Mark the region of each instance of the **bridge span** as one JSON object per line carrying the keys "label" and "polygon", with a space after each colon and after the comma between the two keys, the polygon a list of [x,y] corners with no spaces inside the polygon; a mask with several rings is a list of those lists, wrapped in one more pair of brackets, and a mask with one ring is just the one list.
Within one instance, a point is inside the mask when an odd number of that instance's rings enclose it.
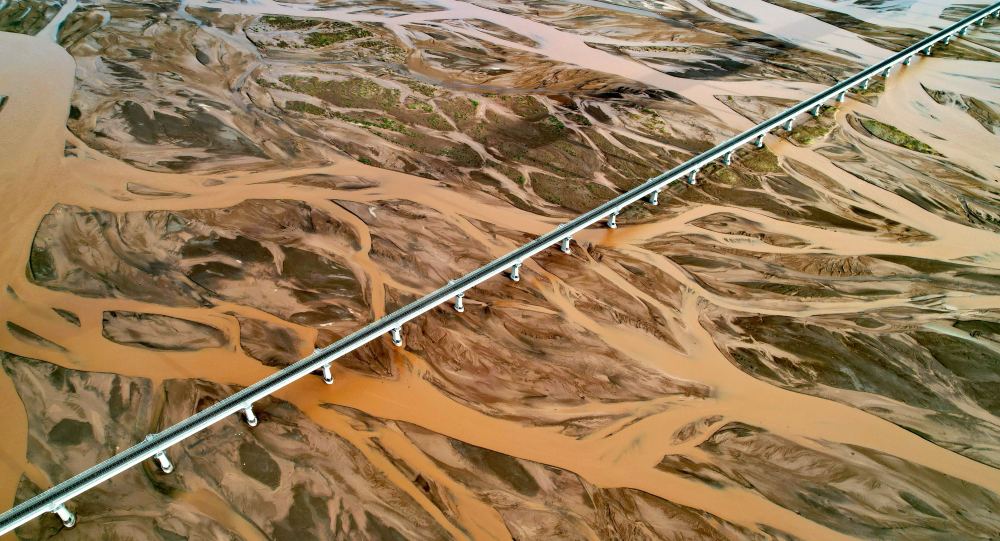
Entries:
{"label": "bridge span", "polygon": [[165,474],[175,469],[166,452],[170,447],[233,414],[241,414],[251,427],[259,422],[253,411],[253,403],[302,378],[321,370],[325,383],[332,384],[331,362],[388,333],[396,346],[403,346],[403,325],[450,300],[458,313],[463,311],[462,297],[466,291],[491,278],[503,274],[517,282],[520,278],[520,269],[524,261],[545,250],[557,246],[565,253],[570,253],[573,234],[604,220],[609,228],[617,228],[616,217],[627,206],[642,200],[655,205],[660,191],[675,181],[683,179],[690,184],[696,184],[698,171],[706,165],[720,159],[725,166],[731,164],[736,150],[749,143],[761,148],[767,134],[780,127],[790,131],[798,117],[804,114],[818,115],[822,105],[831,100],[843,102],[848,92],[855,87],[865,89],[874,77],[889,77],[894,68],[908,65],[919,55],[931,55],[935,46],[948,44],[951,40],[965,35],[976,25],[982,26],[991,17],[1000,17],[1000,2],[996,2],[943,29],[739,134],[560,226],[513,251],[455,280],[322,349],[158,433],[147,436],[143,441],[17,505],[0,515],[0,536],[45,513],[56,513],[67,528],[76,525],[76,516],[67,505],[72,498],[146,460],[154,460]]}

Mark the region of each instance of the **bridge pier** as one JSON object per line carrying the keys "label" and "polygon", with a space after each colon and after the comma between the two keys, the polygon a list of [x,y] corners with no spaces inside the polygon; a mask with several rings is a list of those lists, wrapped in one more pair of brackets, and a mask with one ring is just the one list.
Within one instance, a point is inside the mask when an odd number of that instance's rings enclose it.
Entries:
{"label": "bridge pier", "polygon": [[174,468],[172,463],[169,459],[164,451],[161,451],[153,455],[153,459],[157,462],[160,469],[165,475],[173,472]]}
{"label": "bridge pier", "polygon": [[839,103],[844,103],[844,102],[846,98],[846,92],[841,92],[837,95],[836,102]]}
{"label": "bridge pier", "polygon": [[964,27],[959,31],[959,36],[961,36],[963,37],[967,35],[969,30],[968,26]]}
{"label": "bridge pier", "polygon": [[560,251],[566,254],[571,254],[570,244],[572,240],[572,237],[566,237],[561,240],[560,245]]}
{"label": "bridge pier", "polygon": [[609,216],[607,222],[607,227],[611,229],[617,229],[617,223],[616,218],[620,211],[615,209]]}
{"label": "bridge pier", "polygon": [[928,46],[923,51],[925,56],[931,56],[932,54],[932,52],[933,46]]}
{"label": "bridge pier", "polygon": [[908,66],[911,64],[913,56],[908,56],[903,60],[903,64],[904,66]]}
{"label": "bridge pier", "polygon": [[57,514],[62,521],[65,528],[73,528],[76,524],[77,520],[76,515],[72,512],[64,504],[60,504],[52,510],[52,513]]}
{"label": "bridge pier", "polygon": [[509,275],[510,279],[515,282],[519,282],[520,278],[519,270],[522,265],[523,264],[519,261],[513,264]]}
{"label": "bridge pier", "polygon": [[464,312],[464,305],[463,303],[464,293],[459,293],[455,295],[454,306],[455,311],[460,313]]}
{"label": "bridge pier", "polygon": [[254,413],[252,409],[252,405],[248,405],[243,409],[243,413],[246,423],[251,427],[255,427],[258,423],[258,419]]}
{"label": "bridge pier", "polygon": [[328,385],[332,384],[334,381],[330,364],[326,364],[322,366],[322,374],[324,382]]}
{"label": "bridge pier", "polygon": [[759,135],[758,135],[756,140],[754,144],[757,149],[762,148],[764,145],[764,140],[765,134],[761,134]]}
{"label": "bridge pier", "polygon": [[886,67],[882,74],[883,78],[887,79],[889,78],[891,74],[892,66],[888,66],[890,67]]}
{"label": "bridge pier", "polygon": [[691,170],[688,174],[687,184],[692,185],[692,186],[697,184],[697,181],[696,176],[698,171],[696,168],[695,170]]}
{"label": "bridge pier", "polygon": [[390,333],[392,341],[395,346],[400,347],[404,344],[401,335],[401,327],[396,327],[391,329]]}
{"label": "bridge pier", "polygon": [[654,206],[658,205],[658,198],[660,191],[661,190],[654,190],[649,196],[648,200],[649,204],[654,205]]}
{"label": "bridge pier", "polygon": [[810,112],[810,114],[814,117],[818,117],[820,113],[821,108],[821,104],[818,104],[814,106]]}
{"label": "bridge pier", "polygon": [[728,166],[732,164],[733,155],[733,151],[728,151],[724,156],[723,161],[724,165]]}
{"label": "bridge pier", "polygon": [[859,86],[860,90],[867,90],[869,87],[869,79],[866,79],[862,81],[862,82]]}
{"label": "bridge pier", "polygon": [[949,45],[950,41],[952,36],[950,35],[948,36],[946,36],[942,42],[943,45],[945,46]]}
{"label": "bridge pier", "polygon": [[791,132],[792,131],[793,123],[793,119],[789,118],[785,123],[783,127],[785,131]]}

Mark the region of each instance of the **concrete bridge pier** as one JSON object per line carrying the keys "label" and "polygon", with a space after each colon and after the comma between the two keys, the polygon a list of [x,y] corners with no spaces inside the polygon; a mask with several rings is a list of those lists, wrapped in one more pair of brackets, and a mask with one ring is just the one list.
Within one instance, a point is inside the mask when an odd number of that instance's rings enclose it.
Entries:
{"label": "concrete bridge pier", "polygon": [[454,306],[455,311],[460,313],[464,312],[464,306],[463,301],[464,293],[459,293],[455,295]]}
{"label": "concrete bridge pier", "polygon": [[728,166],[732,164],[733,155],[733,151],[732,151],[725,153],[723,160],[724,165]]}
{"label": "concrete bridge pier", "polygon": [[392,342],[395,346],[400,347],[403,345],[403,342],[401,334],[401,327],[396,327],[391,329],[390,333]]}
{"label": "concrete bridge pier", "polygon": [[157,462],[160,469],[164,474],[169,474],[175,469],[172,463],[169,459],[164,451],[161,451],[153,455],[153,459]]}
{"label": "concrete bridge pier", "polygon": [[967,35],[969,30],[968,26],[964,27],[959,31],[959,36],[961,36],[963,37]]}
{"label": "concrete bridge pier", "polygon": [[755,147],[758,148],[762,148],[764,145],[764,140],[765,134],[759,134],[755,142]]}
{"label": "concrete bridge pier", "polygon": [[509,274],[510,279],[515,282],[519,282],[520,278],[519,271],[522,265],[522,262],[518,261],[512,265],[511,270]]}
{"label": "concrete bridge pier", "polygon": [[246,423],[251,427],[255,427],[258,423],[258,419],[254,413],[252,409],[252,405],[248,405],[243,409],[243,413]]}
{"label": "concrete bridge pier", "polygon": [[817,104],[811,109],[810,113],[813,117],[817,117],[819,116],[822,104]]}
{"label": "concrete bridge pier", "polygon": [[904,58],[903,64],[904,66],[908,66],[911,64],[913,56],[908,56],[905,60]]}
{"label": "concrete bridge pier", "polygon": [[862,81],[862,83],[858,87],[862,90],[867,90],[869,87],[869,79],[866,79]]}
{"label": "concrete bridge pier", "polygon": [[698,171],[696,168],[695,170],[691,170],[688,174],[687,184],[692,185],[692,186],[697,184],[697,181],[696,176]]}
{"label": "concrete bridge pier", "polygon": [[789,118],[785,123],[783,127],[785,131],[791,132],[792,131],[793,123],[793,119]]}
{"label": "concrete bridge pier", "polygon": [[661,190],[654,190],[649,196],[648,200],[649,204],[654,205],[654,206],[658,205],[658,199],[660,191]]}
{"label": "concrete bridge pier", "polygon": [[951,35],[947,36],[946,36],[942,42],[942,44],[946,46],[949,45],[950,41],[952,37]]}
{"label": "concrete bridge pier", "polygon": [[844,102],[846,98],[846,92],[841,92],[837,95],[836,102],[839,103],[844,103]]}
{"label": "concrete bridge pier", "polygon": [[882,74],[883,78],[887,79],[889,78],[891,74],[892,66],[887,66],[889,67],[886,67]]}
{"label": "concrete bridge pier", "polygon": [[925,48],[923,52],[925,56],[931,56],[932,54],[933,46],[929,46]]}
{"label": "concrete bridge pier", "polygon": [[333,383],[334,381],[330,364],[326,364],[322,366],[322,374],[324,382],[329,385]]}
{"label": "concrete bridge pier", "polygon": [[572,240],[572,237],[566,237],[561,240],[560,245],[560,249],[563,253],[567,254],[571,254],[570,244]]}
{"label": "concrete bridge pier", "polygon": [[62,521],[65,528],[73,528],[77,521],[76,515],[72,512],[64,504],[60,504],[51,511],[56,514],[57,514]]}
{"label": "concrete bridge pier", "polygon": [[617,223],[616,218],[620,211],[615,209],[609,216],[607,222],[607,227],[611,229],[617,229]]}

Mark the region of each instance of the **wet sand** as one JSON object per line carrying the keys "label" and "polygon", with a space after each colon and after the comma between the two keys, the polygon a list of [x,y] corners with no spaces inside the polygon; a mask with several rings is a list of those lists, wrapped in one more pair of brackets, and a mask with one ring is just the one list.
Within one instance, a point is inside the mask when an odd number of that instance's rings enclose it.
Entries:
{"label": "wet sand", "polygon": [[[406,349],[374,343],[334,366],[335,386],[309,377],[257,407],[261,425],[251,430],[235,418],[171,449],[178,472],[165,477],[147,465],[73,501],[81,525],[63,531],[52,516],[19,529],[20,538],[188,537],[209,539],[446,538],[989,538],[1000,533],[1000,405],[995,401],[1000,354],[997,170],[997,63],[928,57],[901,71],[878,92],[854,95],[805,143],[778,130],[762,150],[741,152],[733,169],[705,168],[699,187],[676,186],[655,207],[639,205],[623,214],[619,230],[591,229],[575,237],[572,257],[553,250],[526,264],[521,283],[494,280],[468,293],[464,315],[442,307],[405,327]],[[72,33],[51,22],[34,37],[0,32],[0,126],[3,242],[0,401],[6,408],[0,491],[8,507],[155,431],[548,230],[567,217],[751,125],[773,100],[799,99],[888,51],[818,20],[763,1],[750,22],[729,1],[617,10],[590,4],[462,2],[350,4],[211,3],[191,0],[161,11],[115,3],[60,11]],[[877,20],[925,32],[942,13],[930,2],[913,9],[913,20],[884,9]],[[704,51],[752,38],[763,45],[708,58]],[[891,137],[868,131],[872,119],[897,128]],[[902,148],[915,139],[933,152]]]}

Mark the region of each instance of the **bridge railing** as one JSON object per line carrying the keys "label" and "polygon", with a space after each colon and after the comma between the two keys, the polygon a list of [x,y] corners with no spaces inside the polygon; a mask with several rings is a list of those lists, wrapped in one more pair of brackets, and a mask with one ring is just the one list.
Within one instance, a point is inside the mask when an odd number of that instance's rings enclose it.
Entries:
{"label": "bridge railing", "polygon": [[889,75],[891,69],[901,64],[908,65],[917,54],[930,54],[933,47],[942,42],[946,44],[957,35],[964,35],[974,23],[982,25],[989,16],[1000,16],[1000,2],[996,2],[902,50],[703,153],[698,155],[560,226],[513,251],[451,282],[431,293],[371,323],[334,343],[177,423],[98,464],[17,505],[0,516],[0,536],[47,512],[57,513],[67,527],[75,525],[76,517],[65,505],[68,501],[99,484],[146,460],[155,459],[166,474],[174,469],[165,452],[170,447],[231,415],[242,413],[250,425],[256,425],[257,420],[252,411],[252,404],[317,371],[322,371],[328,384],[332,382],[329,367],[333,361],[388,333],[396,345],[402,345],[401,327],[408,322],[450,300],[455,300],[455,308],[461,310],[461,297],[466,291],[495,276],[506,273],[513,280],[518,280],[521,263],[557,244],[566,252],[573,235],[602,220],[608,220],[608,227],[616,227],[615,217],[625,207],[646,198],[655,205],[660,190],[682,178],[694,184],[698,170],[720,158],[728,165],[737,149],[752,142],[759,147],[768,133],[781,126],[790,128],[795,119],[803,114],[818,114],[820,106],[832,99],[843,101],[846,93],[857,86],[865,87],[872,78]]}

